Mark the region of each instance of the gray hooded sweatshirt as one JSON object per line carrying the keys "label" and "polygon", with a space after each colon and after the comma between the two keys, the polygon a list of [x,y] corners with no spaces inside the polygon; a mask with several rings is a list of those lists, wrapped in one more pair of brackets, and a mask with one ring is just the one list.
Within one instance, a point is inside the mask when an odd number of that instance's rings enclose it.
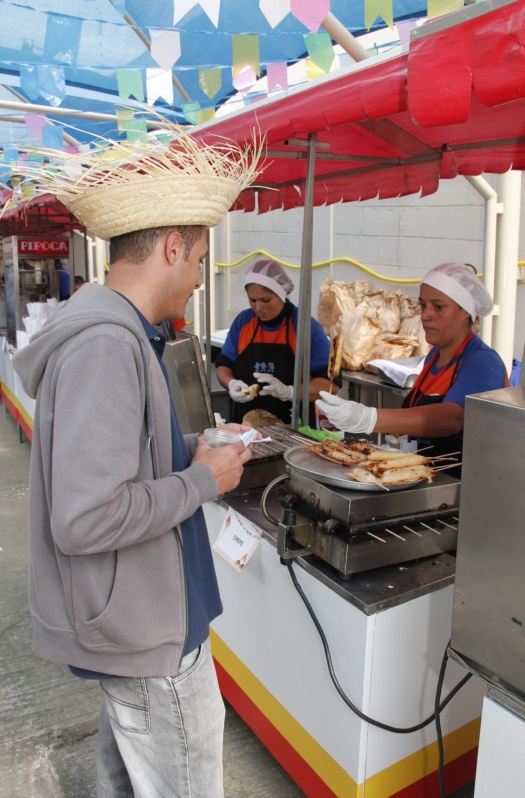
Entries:
{"label": "gray hooded sweatshirt", "polygon": [[[30,470],[30,606],[33,617],[33,649],[43,659],[121,676],[156,676],[176,674],[185,643],[187,615],[184,564],[179,524],[217,494],[217,483],[210,469],[202,463],[193,463],[184,471],[172,473],[169,395],[165,379],[135,310],[122,296],[104,286],[93,284],[83,286],[13,360],[27,395],[36,398]],[[190,459],[196,449],[197,435],[184,436]]]}

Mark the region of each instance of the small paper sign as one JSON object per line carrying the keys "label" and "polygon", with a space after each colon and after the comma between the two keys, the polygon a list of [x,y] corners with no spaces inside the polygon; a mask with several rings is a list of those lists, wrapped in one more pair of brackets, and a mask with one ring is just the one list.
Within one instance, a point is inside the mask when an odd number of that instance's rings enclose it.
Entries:
{"label": "small paper sign", "polygon": [[232,509],[227,516],[222,525],[217,538],[212,548],[238,571],[242,570],[258,546],[262,533],[261,529]]}

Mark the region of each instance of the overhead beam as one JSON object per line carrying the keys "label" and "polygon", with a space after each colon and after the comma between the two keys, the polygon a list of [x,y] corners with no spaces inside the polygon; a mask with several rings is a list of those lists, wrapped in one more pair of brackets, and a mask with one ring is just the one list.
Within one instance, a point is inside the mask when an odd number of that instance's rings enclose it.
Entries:
{"label": "overhead beam", "polygon": [[367,59],[371,55],[330,11],[320,24],[337,44],[338,44],[357,62]]}
{"label": "overhead beam", "polygon": [[[4,89],[12,94],[24,105],[29,106],[29,101],[20,93],[14,88],[10,86],[4,84],[3,87]],[[65,131],[62,131],[63,138],[68,144],[74,146],[79,144],[79,141]],[[54,126],[54,121],[49,119],[46,117],[45,121],[47,125]],[[0,117],[0,121],[14,121],[8,118]],[[23,121],[25,122],[25,118]]]}

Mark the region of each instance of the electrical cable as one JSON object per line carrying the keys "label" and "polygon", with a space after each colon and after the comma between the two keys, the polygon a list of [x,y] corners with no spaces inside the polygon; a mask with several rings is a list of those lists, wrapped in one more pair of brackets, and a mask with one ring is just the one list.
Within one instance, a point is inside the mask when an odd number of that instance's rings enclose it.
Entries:
{"label": "electrical cable", "polygon": [[[449,702],[471,677],[469,672],[452,690],[441,703],[440,696],[448,655],[446,649],[442,662],[439,677],[434,712],[428,718],[413,726],[404,728],[396,727],[368,717],[355,706],[345,693],[339,683],[334,670],[329,647],[325,634],[310,603],[297,579],[292,562],[281,560],[288,568],[293,583],[304,603],[321,638],[331,679],[338,693],[350,709],[362,720],[381,729],[395,733],[406,734],[421,730],[435,720],[438,727],[439,735],[438,746],[440,746],[440,758],[443,747],[441,735],[441,728],[439,724],[439,713],[446,707]],[[444,793],[441,798],[445,798]],[[442,782],[441,777],[440,786]]]}

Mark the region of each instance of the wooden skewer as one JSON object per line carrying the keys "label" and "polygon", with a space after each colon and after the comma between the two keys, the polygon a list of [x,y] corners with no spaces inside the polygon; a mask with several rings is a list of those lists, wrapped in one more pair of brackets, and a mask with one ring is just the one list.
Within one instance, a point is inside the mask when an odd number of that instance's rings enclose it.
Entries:
{"label": "wooden skewer", "polygon": [[436,460],[449,459],[456,455],[458,455],[462,453],[459,451],[447,454],[439,455],[433,458],[432,459],[432,460]]}
{"label": "wooden skewer", "polygon": [[462,466],[462,463],[455,463],[457,462],[442,466],[438,466],[437,468],[432,468],[432,471],[437,472],[451,468],[456,467]]}

